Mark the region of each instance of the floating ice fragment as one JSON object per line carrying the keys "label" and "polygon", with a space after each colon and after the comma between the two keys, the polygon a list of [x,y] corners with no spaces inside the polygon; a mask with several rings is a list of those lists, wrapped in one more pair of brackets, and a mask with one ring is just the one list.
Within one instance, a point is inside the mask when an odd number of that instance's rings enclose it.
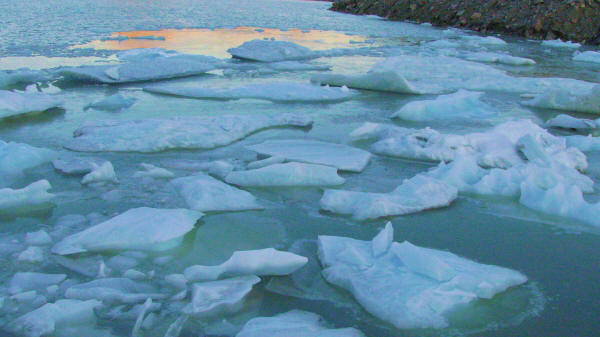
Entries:
{"label": "floating ice fragment", "polygon": [[600,52],[590,51],[584,51],[586,52],[577,53],[573,56],[573,60],[575,61],[579,61],[595,63],[600,63]]}
{"label": "floating ice fragment", "polygon": [[84,176],[81,182],[82,184],[105,183],[111,183],[118,184],[119,182],[111,162],[107,161],[102,164],[103,165],[98,165],[92,162],[92,171]]}
{"label": "floating ice fragment", "polygon": [[185,268],[184,275],[189,282],[215,280],[223,276],[228,277],[246,275],[257,275],[261,276],[274,275],[287,275],[292,273],[303,266],[308,262],[308,258],[291,253],[270,248],[255,250],[237,251],[226,261],[220,265],[216,266],[202,266],[198,265]]}
{"label": "floating ice fragment", "polygon": [[438,96],[435,100],[414,101],[407,104],[402,108],[394,113],[391,117],[414,121],[424,121],[446,119],[458,119],[479,118],[488,116],[493,114],[493,109],[488,105],[481,101],[482,92],[472,92],[464,90],[460,90],[453,94]]}
{"label": "floating ice fragment", "polygon": [[254,40],[248,41],[237,47],[226,50],[234,57],[237,58],[263,62],[273,62],[291,60],[295,60],[308,59],[317,57],[314,52],[310,49],[288,41],[276,41],[256,39]]}
{"label": "floating ice fragment", "polygon": [[557,40],[546,40],[542,41],[541,45],[543,46],[560,48],[577,49],[582,46],[581,45],[580,43],[576,43],[569,41],[563,41],[559,39],[555,39]]}
{"label": "floating ice fragment", "polygon": [[364,336],[358,329],[352,328],[331,329],[325,326],[322,318],[314,313],[297,310],[293,310],[288,312],[269,317],[260,317],[254,318],[247,322],[242,329],[235,337],[263,337],[267,336],[272,337],[362,337]]}
{"label": "floating ice fragment", "polygon": [[33,112],[42,112],[53,108],[62,107],[63,101],[53,96],[37,92],[19,92],[0,90],[0,119],[7,117],[20,115]]}
{"label": "floating ice fragment", "polygon": [[198,283],[192,284],[192,292],[191,303],[182,309],[184,313],[196,317],[207,317],[237,312],[243,308],[245,298],[251,291],[254,284],[260,282],[260,278],[253,275],[247,275],[223,280]]}
{"label": "floating ice fragment", "polygon": [[[318,236],[319,258],[325,269],[321,272],[327,281],[351,292],[359,303],[371,314],[400,328],[442,328],[448,326],[448,321],[444,315],[454,308],[467,304],[480,298],[491,299],[497,294],[509,288],[525,283],[528,279],[517,271],[490,265],[479,264],[447,252],[415,246],[407,242],[401,243],[392,243],[388,251],[378,257],[374,257],[371,252],[371,242],[356,240],[351,238],[330,236]],[[372,264],[369,268],[362,268],[348,261],[344,254],[350,249]]]}
{"label": "floating ice fragment", "polygon": [[120,303],[131,304],[143,302],[148,298],[159,299],[166,298],[166,295],[158,292],[152,285],[139,282],[135,282],[127,278],[101,278],[90,282],[73,285],[66,290],[65,297],[69,299],[90,300],[98,300],[107,303]]}
{"label": "floating ice fragment", "polygon": [[541,108],[546,108],[559,110],[574,111],[587,113],[600,114],[600,85],[596,85],[588,90],[575,91],[573,90],[559,88],[546,91],[532,100],[522,102],[523,105]]}
{"label": "floating ice fragment", "polygon": [[0,71],[0,88],[6,88],[18,84],[24,84],[47,81],[51,79],[51,76],[47,73],[43,71],[31,70],[27,68],[23,68],[23,69],[3,71]]}
{"label": "floating ice fragment", "polygon": [[180,117],[165,119],[153,119],[122,121],[107,121],[90,123],[81,127],[74,132],[74,138],[63,144],[66,148],[77,151],[158,152],[170,149],[209,149],[230,144],[262,129],[273,127],[290,126],[304,127],[312,125],[312,119],[307,116],[288,114],[281,114],[274,116],[259,114],[249,115],[224,115],[204,117]]}
{"label": "floating ice fragment", "polygon": [[371,244],[371,250],[374,257],[378,257],[386,253],[387,253],[393,242],[394,230],[391,222],[387,222],[384,229],[372,239]]}
{"label": "floating ice fragment", "polygon": [[569,136],[565,137],[567,142],[567,146],[574,147],[584,152],[593,151],[600,151],[600,137],[593,137],[592,135],[584,136],[578,135]]}
{"label": "floating ice fragment", "polygon": [[116,112],[127,109],[133,105],[137,99],[130,97],[126,97],[120,94],[114,94],[97,101],[96,101],[86,106],[84,109],[92,108],[98,110]]}
{"label": "floating ice fragment", "polygon": [[44,261],[44,255],[43,250],[39,247],[34,246],[30,246],[24,251],[19,254],[17,258],[19,262],[20,261],[28,262],[33,263],[38,263]]}
{"label": "floating ice fragment", "polygon": [[26,233],[25,238],[25,243],[29,245],[37,246],[41,246],[48,245],[52,243],[52,239],[46,231],[42,230],[38,230],[38,231]]}
{"label": "floating ice fragment", "polygon": [[268,158],[260,160],[255,161],[248,164],[247,167],[249,169],[257,169],[268,166],[274,164],[279,164],[285,162],[285,158],[276,156],[273,156]]}
{"label": "floating ice fragment", "polygon": [[174,178],[175,174],[168,170],[149,164],[143,163],[139,165],[141,165],[144,171],[136,171],[133,175],[133,177],[138,178],[148,177],[158,179],[167,179]]}
{"label": "floating ice fragment", "polygon": [[51,274],[32,272],[19,272],[14,275],[11,280],[9,286],[9,293],[12,295],[17,294],[23,292],[34,290],[38,291],[43,290],[49,286],[58,284],[66,279],[66,274]]}
{"label": "floating ice fragment", "polygon": [[536,63],[534,60],[526,58],[512,56],[510,55],[497,53],[483,52],[479,52],[470,54],[466,58],[467,60],[472,61],[482,62],[489,63],[499,63],[501,64],[518,66],[523,65],[535,65]]}
{"label": "floating ice fragment", "polygon": [[312,140],[291,139],[289,140],[269,140],[259,144],[247,146],[245,147],[251,150],[263,154],[285,158],[287,160],[332,166],[344,171],[361,172],[365,168],[369,161],[371,156],[369,152],[363,150],[340,144],[336,144]]}
{"label": "floating ice fragment", "polygon": [[123,250],[128,249],[132,250],[161,251],[173,248],[179,244],[187,232],[191,231],[199,218],[204,215],[200,212],[184,209],[159,209],[143,207],[129,210],[109,220],[67,237],[55,245],[52,249],[53,254],[66,255],[84,252],[111,250]]}
{"label": "floating ice fragment", "polygon": [[319,74],[311,77],[311,82],[336,86],[377,91],[392,92],[404,94],[424,94],[420,90],[415,88],[401,75],[393,71],[385,72],[374,71],[361,75],[323,74]]}
{"label": "floating ice fragment", "polygon": [[346,180],[337,174],[337,168],[329,166],[291,162],[283,164],[275,164],[256,169],[243,171],[233,171],[226,176],[225,181],[228,183],[240,186],[330,186],[343,184]]}
{"label": "floating ice fragment", "polygon": [[334,213],[351,215],[358,220],[374,219],[380,217],[415,213],[428,209],[448,206],[457,196],[458,191],[455,187],[433,178],[418,175],[410,179],[404,180],[400,186],[388,193],[373,193],[326,189],[320,201],[321,208]]}
{"label": "floating ice fragment", "polygon": [[50,161],[56,158],[57,154],[55,151],[31,146],[23,143],[7,142],[0,140],[0,174],[3,178],[0,182],[0,188],[9,182],[11,178],[21,175],[24,170],[37,166]]}
{"label": "floating ice fragment", "polygon": [[348,99],[355,95],[355,93],[335,88],[325,87],[302,83],[286,82],[269,82],[249,85],[231,88],[227,87],[221,88],[194,87],[169,84],[145,87],[144,90],[155,93],[165,94],[203,99],[233,100],[242,99],[262,99],[277,102],[334,102]]}
{"label": "floating ice fragment", "polygon": [[55,195],[47,192],[52,188],[50,184],[47,180],[40,180],[20,189],[4,188],[0,189],[0,213],[8,213],[19,212],[27,210],[30,211],[49,208],[52,207],[51,202]]}
{"label": "floating ice fragment", "polygon": [[561,114],[547,121],[546,124],[547,127],[561,128],[565,129],[584,130],[594,129],[598,127],[596,121],[588,119],[582,119],[573,117],[565,114]]}
{"label": "floating ice fragment", "polygon": [[263,207],[259,204],[254,196],[248,192],[236,188],[205,174],[200,173],[193,176],[180,178],[170,181],[172,183],[186,202],[189,208],[200,211],[236,211],[262,209]]}

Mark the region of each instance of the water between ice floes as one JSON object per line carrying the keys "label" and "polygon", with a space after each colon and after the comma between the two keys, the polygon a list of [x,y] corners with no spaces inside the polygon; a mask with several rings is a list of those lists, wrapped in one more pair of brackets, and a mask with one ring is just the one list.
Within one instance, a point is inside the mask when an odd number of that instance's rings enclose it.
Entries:
{"label": "water between ice floes", "polygon": [[[14,273],[31,271],[67,275],[68,283],[46,297],[49,302],[59,299],[69,285],[95,279],[101,258],[115,276],[130,268],[155,275],[146,283],[161,289],[165,275],[182,273],[189,265],[217,265],[227,260],[234,251],[273,247],[308,257],[310,263],[296,275],[264,278],[251,294],[246,309],[230,320],[232,325],[204,327],[200,321],[189,320],[181,336],[227,335],[253,317],[276,315],[294,309],[315,312],[336,328],[355,327],[368,336],[476,335],[481,336],[592,336],[600,329],[597,281],[600,277],[598,242],[600,231],[594,224],[535,211],[520,204],[518,198],[484,197],[459,191],[458,198],[448,207],[406,215],[366,221],[319,210],[324,188],[383,193],[391,192],[405,180],[434,167],[436,163],[374,155],[362,172],[340,171],[321,187],[242,187],[252,204],[248,211],[226,212],[240,206],[228,204],[240,197],[239,190],[229,190],[216,181],[209,191],[220,191],[223,205],[197,206],[205,215],[171,250],[140,254],[114,251],[76,255],[71,264],[51,253],[51,245],[30,243],[42,228],[54,242],[137,207],[194,208],[188,198],[208,198],[196,185],[186,195],[169,178],[191,176],[203,170],[224,181],[229,170],[237,170],[257,158],[248,146],[275,139],[303,139],[350,145],[370,152],[371,141],[354,141],[350,134],[366,121],[412,128],[430,127],[442,133],[461,134],[481,132],[508,120],[526,118],[540,124],[562,112],[525,106],[521,94],[539,94],[545,87],[581,93],[598,81],[598,64],[573,59],[575,49],[501,36],[507,43],[470,37],[468,32],[327,12],[328,3],[304,1],[133,1],[116,4],[110,1],[60,1],[16,2],[0,0],[0,69],[43,69],[84,65],[104,66],[100,81],[121,82],[157,69],[114,69],[119,59],[114,52],[140,48],[163,48],[183,53],[216,57],[202,75],[169,80],[108,85],[83,83],[80,78],[64,81],[54,71],[39,78],[39,89],[61,101],[31,96],[15,99],[7,111],[27,111],[27,102],[51,102],[49,111],[0,119],[0,141],[27,144],[56,151],[41,154],[43,164],[19,164],[32,167],[20,172],[2,160],[0,187],[19,189],[44,178],[50,183],[54,206],[49,208],[45,199],[0,218],[0,327],[36,307],[31,301],[9,298],[8,287]],[[390,220],[394,225],[394,240],[447,251],[477,262],[513,269],[527,276],[529,283],[447,313],[448,329],[399,329],[370,315],[344,291],[324,286],[317,257],[317,235],[334,235],[369,241]],[[408,55],[412,63],[403,75],[422,95],[310,86],[310,79],[330,74],[363,75],[381,60]],[[239,119],[192,126],[212,133],[213,137],[189,137],[185,132],[165,143],[157,135],[172,134],[162,122],[122,123],[114,137],[107,129],[79,129],[82,125],[107,120],[119,121],[170,118],[216,117],[224,115],[254,115],[270,128],[240,126]],[[263,50],[257,57],[275,57],[275,62],[264,63],[230,59],[227,51],[255,38],[296,43],[295,58]],[[136,316],[116,314],[104,306],[96,328],[117,336],[131,335]],[[101,184],[82,184],[82,175],[62,174],[47,161],[56,157],[85,159],[78,166]],[[154,329],[141,329],[143,336],[162,336],[180,309],[164,300]],[[600,155],[588,151],[586,176],[598,182]],[[457,98],[460,108],[442,110],[457,89],[483,91],[483,95],[462,92]],[[534,82],[520,77],[552,78],[561,77],[588,82]],[[313,120],[277,121],[268,118],[286,113]],[[2,89],[25,90],[27,84],[4,82]],[[102,152],[108,142],[112,147],[139,152]],[[161,88],[178,88],[172,95],[152,93]],[[178,130],[194,131],[185,121],[175,124]],[[361,84],[385,88],[385,83],[362,80]],[[565,111],[576,117],[595,119],[599,116]],[[555,136],[573,135],[572,130],[552,130]],[[449,65],[447,57],[474,60]],[[587,201],[598,202],[600,194],[586,194]],[[451,94],[432,103],[418,102],[441,97],[434,94]],[[81,330],[71,335],[90,335],[99,331]],[[114,174],[101,166],[110,160]],[[223,139],[218,130],[232,131]],[[417,115],[410,113],[408,106],[417,107]],[[127,139],[128,134],[139,138],[136,143]],[[294,175],[313,171],[296,169]],[[79,150],[100,152],[71,152],[65,148]]]}

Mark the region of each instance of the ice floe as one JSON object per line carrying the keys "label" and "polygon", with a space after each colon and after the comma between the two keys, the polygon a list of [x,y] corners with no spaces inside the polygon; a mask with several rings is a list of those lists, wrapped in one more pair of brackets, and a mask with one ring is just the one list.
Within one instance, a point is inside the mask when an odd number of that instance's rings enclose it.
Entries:
{"label": "ice floe", "polygon": [[72,300],[59,300],[54,303],[48,303],[37,309],[18,318],[7,325],[8,330],[16,334],[31,337],[37,337],[50,335],[54,335],[59,330],[79,326],[95,325],[96,319],[94,309],[100,306],[100,302],[93,300],[86,301]]}
{"label": "ice floe", "polygon": [[345,100],[355,96],[355,93],[349,90],[341,88],[333,88],[302,83],[288,82],[268,82],[231,88],[227,87],[221,88],[194,87],[168,84],[145,87],[144,90],[155,93],[174,95],[202,99],[234,100],[241,99],[262,99],[277,102],[333,102]]}
{"label": "ice floe", "polygon": [[596,85],[586,90],[579,90],[563,89],[559,88],[546,91],[531,100],[522,102],[524,105],[533,107],[554,109],[559,110],[574,111],[588,113],[600,114],[600,85]]}
{"label": "ice floe", "polygon": [[435,100],[414,101],[407,104],[399,110],[394,113],[391,117],[414,121],[424,121],[446,119],[456,119],[479,118],[488,116],[493,114],[493,108],[480,100],[483,92],[472,92],[464,90],[460,90],[452,94],[438,96]]}
{"label": "ice floe", "polygon": [[313,313],[299,310],[294,310],[270,317],[260,317],[254,318],[247,322],[242,329],[235,337],[262,337],[266,336],[273,337],[363,337],[364,335],[358,330],[354,328],[347,328],[333,329],[326,326],[320,316]]}
{"label": "ice floe", "polygon": [[224,115],[204,117],[177,117],[173,118],[118,121],[119,120],[91,122],[75,130],[73,138],[64,143],[65,148],[78,151],[151,152],[158,152],[170,149],[209,149],[230,144],[260,130],[272,127],[291,126],[304,127],[312,125],[312,119],[307,116],[292,114],[281,114],[273,116],[258,114],[250,115]]}
{"label": "ice floe", "polygon": [[383,72],[373,71],[366,74],[358,75],[326,74],[319,74],[311,76],[311,82],[341,87],[345,86],[350,88],[399,93],[404,94],[423,94],[420,90],[413,87],[406,79],[396,72]]}
{"label": "ice floe", "polygon": [[585,52],[577,53],[573,56],[573,60],[575,61],[579,61],[595,63],[600,63],[600,52],[590,51],[583,51]]}
{"label": "ice floe", "polygon": [[226,176],[225,181],[228,183],[240,186],[330,186],[343,184],[346,180],[337,174],[337,168],[329,166],[291,162],[283,164],[275,164],[256,169],[241,171],[233,171]]}
{"label": "ice floe", "polygon": [[22,252],[17,256],[17,260],[20,261],[32,263],[39,263],[44,261],[45,254],[44,254],[43,250],[39,247],[33,246],[31,246]]}
{"label": "ice floe", "polygon": [[233,57],[237,58],[263,62],[272,62],[292,60],[297,60],[314,58],[318,57],[311,49],[299,45],[292,42],[255,39],[255,40],[248,41],[237,47],[229,49],[227,50]]}
{"label": "ice floe", "polygon": [[555,39],[557,40],[548,40],[542,41],[541,45],[543,46],[560,48],[577,49],[582,46],[581,45],[580,43],[576,43],[569,41],[563,41],[559,39]]}
{"label": "ice floe", "polygon": [[94,165],[97,165],[95,160],[90,159],[78,158],[60,158],[52,161],[54,168],[59,172],[64,174],[73,175],[84,175],[90,173],[94,169]]}
{"label": "ice floe", "polygon": [[561,114],[547,121],[545,124],[547,127],[568,129],[579,130],[588,130],[597,128],[598,126],[597,122],[593,120],[587,119],[576,118],[565,114]]}
{"label": "ice floe", "polygon": [[259,204],[254,196],[247,191],[241,190],[220,181],[206,174],[200,173],[193,176],[178,178],[171,181],[173,185],[186,202],[189,208],[200,211],[236,211],[262,209],[263,207]]}
{"label": "ice floe", "polygon": [[537,63],[533,60],[528,58],[517,57],[505,54],[485,52],[479,52],[470,54],[466,58],[467,60],[472,61],[482,62],[489,63],[497,63],[501,64],[517,66],[524,65],[534,65]]}
{"label": "ice floe", "polygon": [[133,175],[133,177],[138,178],[142,178],[146,177],[158,179],[170,179],[175,177],[175,174],[169,170],[145,163],[140,164],[145,171],[136,171]]}
{"label": "ice floe", "polygon": [[367,166],[371,157],[370,153],[366,151],[341,144],[336,144],[313,140],[291,139],[286,140],[269,140],[259,144],[247,146],[245,147],[258,153],[284,158],[288,160],[293,161],[331,166],[343,171],[360,172]]}
{"label": "ice floe", "polygon": [[51,252],[61,255],[66,255],[87,252],[110,250],[139,250],[160,251],[170,249],[178,245],[182,240],[184,235],[193,229],[194,225],[203,214],[196,211],[184,209],[159,209],[144,207],[129,210],[119,215],[76,234],[71,235],[54,245]]}
{"label": "ice floe", "polygon": [[245,299],[256,283],[260,282],[260,278],[254,275],[249,275],[215,281],[196,283],[192,285],[192,291],[191,302],[181,310],[186,314],[201,318],[215,316],[221,314],[235,313],[243,308]]}
{"label": "ice floe", "polygon": [[5,142],[0,139],[0,175],[4,178],[0,183],[0,187],[4,186],[10,179],[22,174],[24,170],[37,166],[50,161],[57,157],[58,154],[54,151],[47,149],[35,147],[23,143],[11,142]]}
{"label": "ice floe", "polygon": [[205,266],[197,265],[186,268],[184,272],[185,277],[189,282],[217,280],[222,277],[227,277],[247,275],[257,275],[261,276],[276,275],[289,275],[305,265],[309,260],[305,257],[288,252],[281,251],[271,248],[264,249],[243,251],[235,251],[230,258],[222,264],[215,266]]}
{"label": "ice floe", "polygon": [[51,75],[43,71],[33,70],[25,68],[21,69],[4,71],[0,71],[0,88],[6,88],[14,85],[21,84],[27,84],[46,81],[51,79]]}
{"label": "ice floe", "polygon": [[52,243],[52,239],[48,233],[44,230],[38,230],[38,231],[26,233],[25,238],[25,243],[29,245],[37,246],[41,246],[48,245]]}
{"label": "ice floe", "polygon": [[126,97],[120,94],[113,94],[102,99],[89,104],[83,109],[87,109],[91,108],[97,110],[107,111],[114,112],[118,112],[126,109],[130,107],[135,103],[137,99],[130,97]]}
{"label": "ice floe", "polygon": [[17,272],[11,279],[8,290],[11,295],[33,290],[40,291],[45,289],[50,286],[59,284],[66,279],[66,274],[52,274],[32,272]]}
{"label": "ice floe", "polygon": [[83,177],[81,183],[83,184],[106,183],[119,183],[114,170],[112,163],[107,161],[100,165],[92,164],[92,170],[87,174]]}
{"label": "ice floe", "polygon": [[[324,268],[322,273],[327,281],[351,292],[356,300],[371,314],[400,328],[444,328],[449,324],[445,314],[453,309],[481,299],[490,299],[511,287],[517,286],[527,282],[527,278],[519,272],[500,267],[476,263],[448,252],[415,246],[407,241],[401,243],[391,242],[393,235],[384,233],[383,238],[378,237],[374,242],[357,240],[345,237],[318,236],[319,258]],[[377,247],[378,256],[374,256],[374,243]],[[383,231],[393,231],[391,224]]]}
{"label": "ice floe", "polygon": [[324,193],[320,201],[321,208],[334,213],[351,215],[358,220],[374,219],[379,217],[408,214],[422,211],[428,209],[448,206],[457,198],[458,189],[440,180],[420,175],[410,179],[406,179],[399,186],[389,193],[375,193],[328,189]]}
{"label": "ice floe", "polygon": [[63,101],[57,97],[37,92],[18,92],[14,91],[0,90],[0,119],[2,118],[20,115],[35,112],[42,112],[54,108],[60,107],[63,105]]}
{"label": "ice floe", "polygon": [[4,188],[0,189],[0,214],[7,213],[31,211],[48,208],[52,206],[51,202],[55,196],[47,191],[52,188],[50,184],[47,180],[40,180],[20,189]]}

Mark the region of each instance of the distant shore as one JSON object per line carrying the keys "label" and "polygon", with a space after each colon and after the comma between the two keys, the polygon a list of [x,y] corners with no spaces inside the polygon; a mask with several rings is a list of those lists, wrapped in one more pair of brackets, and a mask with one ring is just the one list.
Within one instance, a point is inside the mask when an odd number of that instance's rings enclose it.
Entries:
{"label": "distant shore", "polygon": [[532,39],[560,39],[588,44],[600,44],[600,1],[596,0],[441,0],[337,0],[333,3],[332,10],[355,14],[374,14],[394,20],[412,21],[422,23],[427,22],[437,26],[447,26],[465,28],[486,33],[494,32],[520,36]]}

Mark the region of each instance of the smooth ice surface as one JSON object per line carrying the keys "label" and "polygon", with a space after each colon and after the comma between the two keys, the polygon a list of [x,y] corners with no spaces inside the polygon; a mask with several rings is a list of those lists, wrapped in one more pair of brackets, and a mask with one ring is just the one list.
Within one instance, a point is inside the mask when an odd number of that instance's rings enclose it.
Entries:
{"label": "smooth ice surface", "polygon": [[299,45],[295,43],[286,41],[279,41],[255,39],[244,43],[238,47],[229,49],[228,51],[233,57],[237,58],[263,62],[273,62],[291,60],[297,60],[314,58],[318,57],[317,54],[310,49]]}
{"label": "smooth ice surface", "polygon": [[260,278],[254,275],[247,275],[238,277],[215,281],[196,283],[192,285],[191,303],[183,308],[184,313],[198,317],[208,317],[217,315],[237,312],[243,308],[244,304],[244,300],[251,290],[254,285],[260,282]]}
{"label": "smooth ice surface", "polygon": [[171,182],[185,201],[189,208],[199,211],[237,211],[261,209],[263,208],[258,202],[254,196],[248,192],[234,187],[220,181],[206,174],[201,173],[192,176],[174,179]]}
{"label": "smooth ice surface", "polygon": [[63,106],[63,101],[57,97],[37,92],[18,92],[14,91],[0,90],[0,119],[7,117],[15,116],[35,112],[42,112],[54,108]]}
{"label": "smooth ice surface", "polygon": [[119,182],[116,176],[112,163],[107,161],[100,165],[92,164],[92,169],[90,173],[86,174],[83,178],[81,182],[82,184],[105,183],[115,183],[115,184]]}
{"label": "smooth ice surface", "polygon": [[323,320],[319,315],[309,312],[298,310],[294,310],[270,317],[260,317],[254,318],[247,322],[242,329],[235,337],[262,337],[266,336],[275,337],[360,337],[364,336],[360,331],[354,328],[345,328],[335,329],[329,328],[324,324]]}
{"label": "smooth ice surface", "polygon": [[464,90],[460,90],[452,94],[438,96],[435,100],[413,101],[407,104],[399,110],[392,114],[391,118],[400,118],[405,120],[418,121],[425,121],[445,119],[464,119],[485,117],[493,114],[493,108],[480,100],[483,92],[472,92]]}
{"label": "smooth ice surface", "polygon": [[313,75],[311,78],[311,82],[336,86],[377,91],[392,92],[403,94],[421,94],[422,92],[415,88],[401,75],[393,71],[381,72],[373,71],[366,74],[358,75],[324,74]]}
{"label": "smooth ice surface", "polygon": [[93,300],[86,301],[72,300],[59,300],[54,303],[48,303],[39,308],[20,317],[14,321],[8,324],[8,328],[11,332],[28,337],[35,337],[51,335],[57,330],[64,328],[85,325],[94,325],[97,320],[93,309],[100,305],[100,302]]}
{"label": "smooth ice surface", "polygon": [[325,191],[320,201],[320,205],[322,209],[335,213],[351,215],[358,220],[374,219],[380,217],[394,215],[401,215],[419,212],[428,209],[449,206],[456,198],[458,192],[456,188],[439,180],[422,176],[418,176],[405,180],[390,193],[376,193],[329,189]]}
{"label": "smooth ice surface", "polygon": [[222,61],[213,57],[198,55],[175,54],[157,55],[151,55],[143,53],[134,54],[130,53],[126,58],[122,58],[125,62],[120,64],[91,66],[69,67],[60,69],[56,72],[68,80],[75,81],[98,83],[122,83],[148,81],[161,80],[202,74],[222,66]]}
{"label": "smooth ice surface", "polygon": [[579,61],[596,63],[600,63],[600,52],[590,51],[584,51],[586,52],[577,53],[573,56],[573,60],[575,61]]}
{"label": "smooth ice surface", "polygon": [[86,109],[91,108],[97,110],[107,111],[114,112],[118,112],[126,109],[130,107],[138,100],[132,97],[127,97],[120,94],[113,94],[102,99],[91,103],[84,108]]}
{"label": "smooth ice surface", "polygon": [[110,250],[139,250],[160,251],[170,249],[178,245],[186,233],[192,230],[198,219],[204,215],[200,212],[184,209],[160,209],[144,207],[129,210],[117,216],[83,231],[69,236],[56,244],[52,249],[53,254],[66,255],[77,253]]}
{"label": "smooth ice surface", "polygon": [[198,265],[185,268],[184,275],[189,282],[216,280],[224,276],[227,277],[247,275],[269,276],[270,275],[287,275],[292,273],[305,265],[308,261],[307,257],[300,256],[289,252],[281,251],[271,248],[243,251],[235,251],[227,261],[217,266],[202,266]]}
{"label": "smooth ice surface", "polygon": [[346,180],[337,174],[337,168],[329,166],[291,162],[283,164],[275,164],[256,169],[241,171],[233,171],[226,176],[225,181],[228,183],[240,186],[330,186],[343,184]]}
{"label": "smooth ice surface", "polygon": [[532,100],[523,102],[524,105],[542,108],[561,110],[582,112],[587,113],[600,114],[600,85],[596,85],[588,90],[576,91],[560,88],[547,91],[536,97]]}
{"label": "smooth ice surface", "polygon": [[314,85],[302,83],[286,82],[270,82],[266,83],[253,84],[231,88],[227,87],[217,88],[183,86],[171,84],[157,85],[143,88],[144,90],[155,93],[165,94],[202,99],[233,100],[242,99],[259,99],[268,100],[276,102],[333,102],[345,100],[355,96],[355,93],[349,90]]}
{"label": "smooth ice surface", "polygon": [[525,283],[528,279],[519,272],[496,266],[481,264],[465,259],[448,252],[415,246],[407,241],[400,243],[394,242],[384,254],[374,258],[372,251],[373,242],[356,240],[351,238],[331,236],[318,236],[319,258],[324,268],[322,274],[328,282],[350,291],[358,302],[371,314],[400,328],[439,328],[449,326],[445,314],[451,309],[468,304],[480,298],[493,300],[494,295],[512,287]]}
{"label": "smooth ice surface", "polygon": [[32,210],[49,207],[52,200],[54,199],[55,195],[48,192],[52,187],[47,180],[40,180],[25,187],[18,189],[4,188],[0,189],[0,213],[24,210]]}
{"label": "smooth ice surface", "polygon": [[565,114],[561,114],[547,121],[546,124],[547,127],[560,128],[566,129],[585,130],[594,129],[598,127],[596,121],[588,119],[576,118]]}
{"label": "smooth ice surface", "polygon": [[211,117],[178,117],[162,119],[152,119],[121,121],[117,120],[92,122],[81,127],[74,132],[74,138],[64,143],[65,148],[78,151],[150,152],[158,152],[170,149],[208,149],[227,145],[262,129],[273,127],[288,126],[306,127],[312,124],[311,117],[292,114],[283,114],[272,116],[257,114],[250,115],[222,115]]}
{"label": "smooth ice surface", "polygon": [[367,165],[371,157],[370,153],[366,151],[341,144],[336,144],[313,140],[289,139],[287,140],[269,140],[259,144],[247,146],[245,147],[251,150],[263,154],[286,158],[287,160],[332,166],[344,171],[361,172]]}
{"label": "smooth ice surface", "polygon": [[57,157],[57,152],[47,149],[34,147],[27,144],[14,142],[7,142],[0,140],[0,173],[3,177],[0,187],[4,186],[4,184],[8,182],[9,178],[22,174],[24,170],[37,166],[50,161]]}

